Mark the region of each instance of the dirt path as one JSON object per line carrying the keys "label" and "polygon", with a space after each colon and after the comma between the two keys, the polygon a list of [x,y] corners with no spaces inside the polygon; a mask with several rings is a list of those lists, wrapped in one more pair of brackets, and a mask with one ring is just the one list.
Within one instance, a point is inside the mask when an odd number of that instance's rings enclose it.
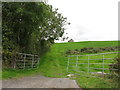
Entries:
{"label": "dirt path", "polygon": [[51,78],[38,75],[36,76],[26,77],[18,79],[14,79],[4,80],[2,82],[2,87],[5,88],[79,88],[79,87],[75,81],[76,80],[71,80],[68,78]]}

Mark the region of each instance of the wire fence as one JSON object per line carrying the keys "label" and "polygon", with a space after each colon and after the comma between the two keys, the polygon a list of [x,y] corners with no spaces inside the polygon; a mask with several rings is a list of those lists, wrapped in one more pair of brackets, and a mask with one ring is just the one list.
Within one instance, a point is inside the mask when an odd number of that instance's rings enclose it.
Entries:
{"label": "wire fence", "polygon": [[23,53],[16,53],[16,58],[14,64],[14,69],[25,69],[38,68],[39,64],[39,59],[40,59],[38,55],[35,55]]}
{"label": "wire fence", "polygon": [[100,74],[104,76],[104,75],[108,74],[113,71],[118,71],[118,68],[114,69],[111,67],[115,66],[117,67],[118,65],[113,63],[116,61],[114,60],[117,56],[118,58],[118,53],[120,53],[120,52],[111,52],[109,53],[102,53],[96,54],[80,55],[72,55],[68,56],[67,72],[70,73],[74,73],[72,72],[77,73],[81,72],[85,73],[96,74]]}

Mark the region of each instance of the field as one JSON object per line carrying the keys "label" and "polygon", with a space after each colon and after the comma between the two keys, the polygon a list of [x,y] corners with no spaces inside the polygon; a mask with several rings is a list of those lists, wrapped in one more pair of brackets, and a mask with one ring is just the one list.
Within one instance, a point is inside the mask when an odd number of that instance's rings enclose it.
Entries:
{"label": "field", "polygon": [[[118,42],[116,41],[90,41],[88,42],[81,42],[65,43],[58,43],[53,46],[50,51],[51,52],[49,52],[41,58],[41,64],[40,66],[42,70],[41,69],[41,73],[43,71],[44,73],[42,74],[56,77],[61,77],[61,74],[66,74],[66,70],[68,57],[66,56],[69,56],[64,53],[68,50],[80,49],[84,47],[104,47],[113,46],[117,46],[118,44]],[[46,68],[44,71],[43,68]],[[50,69],[47,69],[48,68]],[[55,72],[52,72],[53,71]]]}
{"label": "field", "polygon": [[[34,70],[21,70],[5,69],[3,71],[3,76],[2,74],[3,79],[6,79],[19,77],[31,75],[39,74],[50,77],[58,77],[62,78],[63,77],[67,77],[67,73],[68,74],[66,69],[67,67],[67,62],[68,58],[66,52],[68,50],[80,49],[86,47],[105,47],[118,46],[118,42],[116,41],[87,41],[83,42],[78,42],[62,43],[55,43],[47,53],[41,57],[40,62],[39,68]],[[104,80],[101,82],[100,83],[101,79],[97,78],[98,79],[91,77],[89,77],[77,76],[76,79],[79,85],[84,88],[91,88],[89,87],[97,88],[104,87],[102,88],[107,87],[108,89],[108,87],[112,88],[113,86],[114,88],[117,86],[112,84],[112,81],[108,82],[109,80],[104,81]],[[107,61],[107,63],[109,63],[112,61]],[[87,81],[87,84],[84,82]],[[87,54],[89,53],[85,53],[83,54]],[[92,86],[90,85],[93,84]]]}

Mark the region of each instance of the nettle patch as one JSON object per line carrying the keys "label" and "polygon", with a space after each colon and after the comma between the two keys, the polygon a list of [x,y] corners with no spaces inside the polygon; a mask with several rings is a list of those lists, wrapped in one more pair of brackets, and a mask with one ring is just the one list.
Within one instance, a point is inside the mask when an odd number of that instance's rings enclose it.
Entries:
{"label": "nettle patch", "polygon": [[68,50],[67,49],[66,54],[76,54],[89,53],[96,53],[105,52],[118,51],[120,48],[120,46],[114,46],[110,47],[98,47],[100,48],[96,47],[97,48],[93,47],[85,47],[79,50],[79,49],[72,50]]}

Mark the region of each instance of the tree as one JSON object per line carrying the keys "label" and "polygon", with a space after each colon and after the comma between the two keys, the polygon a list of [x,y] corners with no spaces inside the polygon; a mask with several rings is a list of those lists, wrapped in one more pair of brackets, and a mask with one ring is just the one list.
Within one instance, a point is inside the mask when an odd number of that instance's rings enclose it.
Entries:
{"label": "tree", "polygon": [[7,52],[5,51],[12,52],[20,52],[36,54],[41,55],[46,52],[49,48],[54,42],[54,40],[56,40],[63,36],[65,28],[63,27],[67,24],[66,18],[64,18],[61,14],[56,11],[59,9],[53,9],[51,5],[48,5],[42,2],[41,3],[31,2],[5,2],[3,3],[2,4],[2,21],[3,39],[3,52]]}

